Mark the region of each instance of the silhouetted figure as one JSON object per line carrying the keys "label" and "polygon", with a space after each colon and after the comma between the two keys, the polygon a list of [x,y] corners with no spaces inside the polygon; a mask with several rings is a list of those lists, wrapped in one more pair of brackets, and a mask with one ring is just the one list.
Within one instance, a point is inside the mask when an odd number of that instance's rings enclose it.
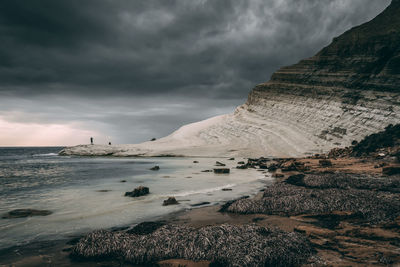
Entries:
{"label": "silhouetted figure", "polygon": [[109,142],[109,145],[111,145],[111,142]]}
{"label": "silhouetted figure", "polygon": [[90,140],[92,146],[93,144],[93,137],[90,137]]}

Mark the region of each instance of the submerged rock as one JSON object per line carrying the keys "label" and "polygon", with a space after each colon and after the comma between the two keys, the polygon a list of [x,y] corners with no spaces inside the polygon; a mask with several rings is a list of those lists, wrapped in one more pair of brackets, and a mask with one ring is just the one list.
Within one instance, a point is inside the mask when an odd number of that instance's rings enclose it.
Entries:
{"label": "submerged rock", "polygon": [[36,216],[46,216],[52,214],[52,212],[48,210],[44,210],[28,209],[18,209],[10,211],[2,216],[3,219],[20,218]]}
{"label": "submerged rock", "polygon": [[126,192],[125,195],[125,196],[134,197],[138,197],[143,196],[149,194],[149,189],[148,187],[140,186],[134,189],[134,190],[130,192]]}
{"label": "submerged rock", "polygon": [[192,204],[189,206],[196,207],[205,205],[212,204],[209,202],[205,202],[207,201],[203,202]]}

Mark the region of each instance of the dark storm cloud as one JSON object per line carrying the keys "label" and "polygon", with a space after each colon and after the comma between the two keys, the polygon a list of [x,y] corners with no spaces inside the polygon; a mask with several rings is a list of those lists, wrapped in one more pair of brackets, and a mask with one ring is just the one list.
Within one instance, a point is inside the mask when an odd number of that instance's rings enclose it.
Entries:
{"label": "dark storm cloud", "polygon": [[255,85],[268,80],[274,70],[313,55],[335,37],[351,27],[372,19],[388,5],[391,0],[251,0],[195,0],[191,1],[175,0],[56,0],[1,0],[0,5],[0,118],[9,122],[50,124],[54,123],[78,125],[82,129],[94,129],[122,143],[135,142],[165,135],[183,124],[232,111],[234,107],[244,102],[249,91]]}
{"label": "dark storm cloud", "polygon": [[333,37],[349,27],[369,19],[378,13],[389,1],[361,0],[345,1],[341,0],[233,1],[193,1],[163,0],[133,1],[121,0],[117,1],[99,0],[82,1],[74,0],[45,0],[39,1],[5,0],[0,3],[1,38],[0,43],[0,90],[18,94],[62,93],[84,95],[130,95],[158,93],[182,93],[186,94],[233,97],[243,97],[252,85],[267,80],[271,73],[281,65],[292,63],[305,56],[310,56]]}

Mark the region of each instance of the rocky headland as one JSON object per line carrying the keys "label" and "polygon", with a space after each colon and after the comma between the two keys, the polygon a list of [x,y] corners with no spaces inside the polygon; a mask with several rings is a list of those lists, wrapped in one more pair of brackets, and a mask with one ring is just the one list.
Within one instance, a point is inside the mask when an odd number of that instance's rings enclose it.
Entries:
{"label": "rocky headland", "polygon": [[211,118],[207,120],[183,126],[169,136],[157,140],[134,145],[84,145],[67,148],[60,152],[61,155],[144,156],[202,156],[229,157],[233,156],[252,157],[267,155],[276,157],[301,156],[329,151],[332,147],[342,147],[350,145],[353,140],[360,140],[367,135],[384,129],[387,125],[400,123],[400,15],[400,0],[394,0],[386,10],[371,21],[356,27],[333,39],[331,44],[312,57],[301,61],[294,65],[282,68],[273,74],[269,82],[258,85],[250,92],[247,102],[236,109],[234,113]]}

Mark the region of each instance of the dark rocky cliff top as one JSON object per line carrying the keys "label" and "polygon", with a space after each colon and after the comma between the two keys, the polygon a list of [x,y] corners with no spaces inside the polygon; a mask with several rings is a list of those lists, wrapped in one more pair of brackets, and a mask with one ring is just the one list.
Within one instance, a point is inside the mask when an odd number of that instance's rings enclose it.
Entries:
{"label": "dark rocky cliff top", "polygon": [[264,90],[270,87],[280,86],[281,90],[288,90],[293,87],[326,87],[345,88],[361,90],[371,90],[400,92],[400,0],[393,0],[389,7],[371,21],[351,29],[340,36],[333,39],[333,42],[311,58],[303,60],[294,65],[282,68],[273,74],[270,82],[256,88],[256,90]]}

